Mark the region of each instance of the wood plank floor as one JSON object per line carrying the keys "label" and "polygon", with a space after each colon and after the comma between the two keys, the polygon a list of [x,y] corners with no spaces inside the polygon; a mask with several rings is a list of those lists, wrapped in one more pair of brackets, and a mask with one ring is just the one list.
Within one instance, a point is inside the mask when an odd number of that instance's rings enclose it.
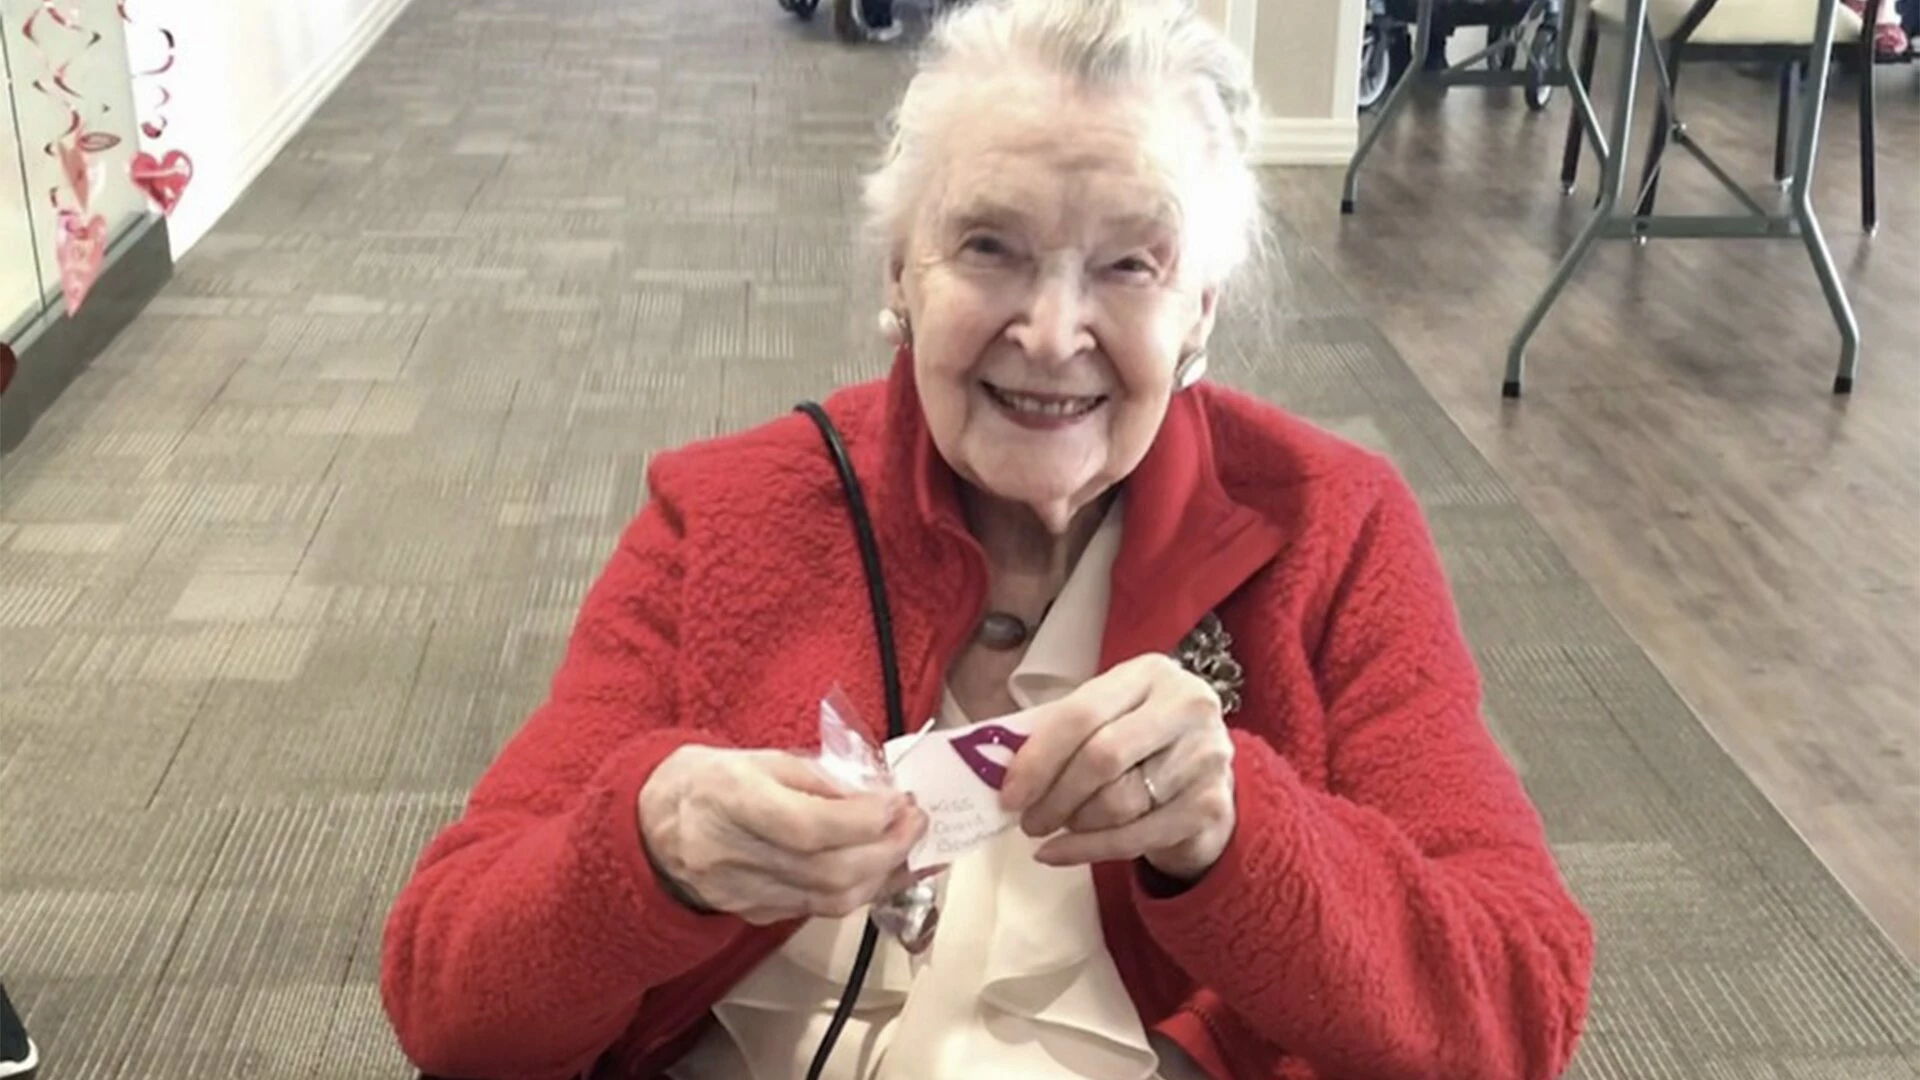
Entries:
{"label": "wood plank floor", "polygon": [[[1363,175],[1357,216],[1339,216],[1339,169],[1274,170],[1270,180],[1276,209],[1340,274],[1445,407],[1548,528],[1726,747],[1905,952],[1920,963],[1920,452],[1920,68],[1879,74],[1880,233],[1867,239],[1859,226],[1856,84],[1837,78],[1816,175],[1816,202],[1864,335],[1860,381],[1851,400],[1829,395],[1839,340],[1799,241],[1603,243],[1534,339],[1524,402],[1504,403],[1498,394],[1507,342],[1588,211],[1598,174],[1588,161],[1577,196],[1562,198],[1556,178],[1568,104],[1564,91],[1545,114],[1529,115],[1515,93],[1465,90],[1418,103],[1389,130]],[[1682,112],[1695,136],[1740,177],[1763,186],[1770,169],[1774,84],[1724,65],[1692,65],[1682,73]],[[1702,168],[1673,156],[1661,189],[1661,209],[1711,213],[1732,205]]]}

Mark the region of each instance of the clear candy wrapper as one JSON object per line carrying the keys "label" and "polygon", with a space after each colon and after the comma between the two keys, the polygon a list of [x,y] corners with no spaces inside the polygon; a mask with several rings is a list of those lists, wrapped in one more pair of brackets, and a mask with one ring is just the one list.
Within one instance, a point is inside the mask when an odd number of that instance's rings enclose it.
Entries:
{"label": "clear candy wrapper", "polygon": [[892,782],[884,759],[860,732],[853,706],[841,688],[836,685],[820,703],[819,722],[819,750],[814,763],[838,788],[849,793],[892,790]]}
{"label": "clear candy wrapper", "polygon": [[[885,757],[861,735],[853,707],[842,690],[836,686],[820,703],[819,726],[820,747],[814,765],[838,788],[849,793],[896,790]],[[938,919],[937,894],[930,882],[922,880],[890,896],[879,898],[869,908],[869,918],[880,931],[891,936],[911,953],[920,953],[930,944]]]}

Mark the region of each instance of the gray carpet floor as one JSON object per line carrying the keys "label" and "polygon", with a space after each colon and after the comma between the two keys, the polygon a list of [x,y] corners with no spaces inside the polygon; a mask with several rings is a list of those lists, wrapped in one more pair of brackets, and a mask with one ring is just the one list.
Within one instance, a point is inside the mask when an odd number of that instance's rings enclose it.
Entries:
{"label": "gray carpet floor", "polygon": [[[46,1051],[45,1079],[404,1077],[374,992],[381,918],[416,852],[543,691],[578,599],[641,497],[649,451],[765,418],[883,363],[871,329],[878,273],[850,254],[857,173],[903,70],[898,52],[846,50],[763,1],[692,5],[661,0],[416,0],[395,29],[4,467],[0,535],[0,968]],[[1596,1008],[1575,1076],[1640,1080],[1875,1080],[1920,1077],[1920,983],[1729,760],[1309,250],[1289,244],[1265,332],[1246,311],[1229,318],[1215,373],[1396,458],[1428,508],[1487,679],[1489,719],[1542,807],[1567,874],[1598,922]]]}

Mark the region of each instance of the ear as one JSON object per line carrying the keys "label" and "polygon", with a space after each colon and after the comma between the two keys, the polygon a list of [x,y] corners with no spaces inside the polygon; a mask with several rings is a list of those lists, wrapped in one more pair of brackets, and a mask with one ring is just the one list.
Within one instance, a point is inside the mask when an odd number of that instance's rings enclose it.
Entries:
{"label": "ear", "polygon": [[1219,292],[1218,286],[1208,286],[1200,292],[1199,308],[1192,326],[1183,341],[1180,355],[1189,356],[1206,349],[1216,323]]}
{"label": "ear", "polygon": [[905,260],[903,255],[897,248],[889,255],[886,268],[885,306],[897,312],[908,311],[908,301],[904,279]]}

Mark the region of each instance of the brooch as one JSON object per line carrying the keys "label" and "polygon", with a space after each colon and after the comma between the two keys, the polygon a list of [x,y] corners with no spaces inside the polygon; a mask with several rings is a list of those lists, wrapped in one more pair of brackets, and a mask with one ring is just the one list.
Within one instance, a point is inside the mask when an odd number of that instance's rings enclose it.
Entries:
{"label": "brooch", "polygon": [[1244,678],[1243,666],[1231,655],[1232,638],[1215,613],[1209,612],[1176,648],[1174,656],[1181,666],[1209,683],[1221,699],[1223,715],[1231,715],[1239,709]]}

